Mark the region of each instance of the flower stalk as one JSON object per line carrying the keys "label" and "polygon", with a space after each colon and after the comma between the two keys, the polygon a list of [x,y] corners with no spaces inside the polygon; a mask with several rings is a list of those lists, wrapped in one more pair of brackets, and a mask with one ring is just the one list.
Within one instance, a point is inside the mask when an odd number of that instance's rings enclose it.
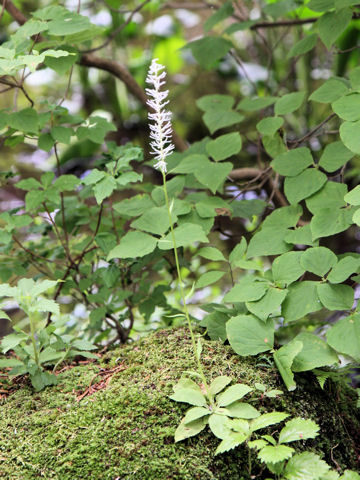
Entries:
{"label": "flower stalk", "polygon": [[175,147],[172,142],[171,112],[164,109],[169,102],[167,99],[168,90],[160,91],[165,84],[166,73],[163,66],[156,61],[158,60],[153,58],[146,81],[154,88],[147,88],[146,92],[149,97],[147,103],[155,112],[148,114],[148,119],[154,123],[149,123],[151,140],[150,145],[152,149],[150,153],[154,155],[157,162],[154,167],[162,172],[164,197],[169,219],[170,229],[177,272],[180,295],[182,300],[184,313],[187,321],[191,339],[194,356],[196,360],[198,371],[200,375],[208,397],[212,407],[215,401],[212,396],[204,374],[195,338],[187,305],[180,265],[172,216],[166,180],[167,166],[166,158],[172,153]]}

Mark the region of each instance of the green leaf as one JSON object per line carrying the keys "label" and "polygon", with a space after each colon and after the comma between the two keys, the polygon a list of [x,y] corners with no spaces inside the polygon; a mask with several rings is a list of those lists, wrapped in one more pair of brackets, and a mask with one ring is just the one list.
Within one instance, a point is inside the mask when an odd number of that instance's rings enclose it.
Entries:
{"label": "green leaf", "polygon": [[326,279],[331,283],[336,284],[344,282],[352,273],[356,273],[360,265],[359,262],[354,261],[353,257],[349,256],[341,259],[338,262],[332,269],[330,273]]}
{"label": "green leaf", "polygon": [[231,377],[225,376],[217,376],[211,383],[209,389],[210,387],[210,394],[215,395],[222,391],[232,380]]}
{"label": "green leaf", "polygon": [[355,121],[360,119],[360,94],[355,92],[343,96],[339,98],[339,99],[332,103],[332,109],[338,116],[344,120],[351,121]]}
{"label": "green leaf", "polygon": [[302,172],[298,175],[293,177],[289,177],[285,179],[284,186],[284,191],[287,198],[291,204],[295,204],[300,203],[300,201],[311,196],[319,190],[320,190],[327,180],[327,176],[323,173],[314,168],[309,168]]}
{"label": "green leaf", "polygon": [[0,369],[5,368],[20,367],[24,365],[24,363],[20,360],[13,358],[6,358],[4,359],[0,359]]}
{"label": "green leaf", "polygon": [[84,351],[97,349],[97,347],[90,342],[86,340],[82,339],[77,339],[71,343],[72,347],[73,347],[81,351]]}
{"label": "green leaf", "polygon": [[207,423],[207,417],[203,417],[199,419],[190,423],[185,424],[184,421],[180,423],[175,432],[175,442],[178,442],[190,437],[195,436],[199,433],[206,427]]}
{"label": "green leaf", "polygon": [[247,243],[245,237],[242,237],[241,241],[234,247],[229,256],[229,262],[233,265],[231,266],[236,266],[236,262],[243,260],[244,255],[246,251],[247,245]]}
{"label": "green leaf", "polygon": [[360,130],[360,120],[355,122],[351,122],[345,121],[340,126],[340,137],[346,147],[352,152],[356,154],[360,154],[360,138],[359,134]]}
{"label": "green leaf", "polygon": [[[147,232],[159,235],[161,235],[168,231],[170,227],[170,223],[168,211],[166,205],[161,207],[154,207],[149,209],[144,213],[136,220],[132,222],[131,227]],[[177,216],[172,213],[172,222],[174,225],[177,220]]]}
{"label": "green leaf", "polygon": [[1,349],[3,353],[7,353],[8,351],[13,349],[20,344],[23,340],[27,340],[28,338],[27,334],[22,333],[18,332],[20,333],[14,333],[7,335],[1,339]]}
{"label": "green leaf", "polygon": [[313,421],[309,419],[306,420],[302,418],[297,417],[287,422],[280,432],[279,439],[279,443],[287,443],[300,440],[305,440],[311,438],[315,438],[318,434],[319,430],[319,426]]}
{"label": "green leaf", "polygon": [[284,241],[287,232],[286,228],[281,228],[281,226],[275,226],[267,227],[264,221],[261,231],[257,232],[250,240],[246,256],[247,259],[259,256],[279,255],[291,250],[291,246]]}
{"label": "green leaf", "polygon": [[284,317],[286,322],[291,322],[304,317],[309,313],[315,312],[321,310],[322,306],[318,297],[316,287],[319,282],[309,281],[303,281],[301,282],[297,282],[289,286],[288,290],[288,294],[282,305],[282,314]]}
{"label": "green leaf", "polygon": [[328,50],[348,26],[352,18],[352,12],[349,8],[345,8],[334,12],[328,12],[321,16],[316,23],[318,30],[320,38]]}
{"label": "green leaf", "polygon": [[352,218],[353,222],[354,223],[359,226],[360,226],[360,209],[357,209],[354,214]]}
{"label": "green leaf", "polygon": [[231,110],[234,105],[235,101],[234,97],[229,95],[214,94],[212,95],[206,95],[200,98],[196,101],[196,105],[205,112],[208,111],[222,111]]}
{"label": "green leaf", "polygon": [[360,67],[356,67],[350,71],[349,74],[349,78],[351,85],[351,87],[355,90],[359,90],[360,88]]}
{"label": "green leaf", "polygon": [[302,267],[307,271],[315,274],[323,278],[327,272],[328,273],[331,268],[335,266],[337,262],[337,258],[335,254],[329,249],[325,247],[314,247],[306,250],[301,257],[300,262]]}
{"label": "green leaf", "polygon": [[335,182],[327,181],[321,190],[316,193],[310,197],[306,199],[306,205],[311,213],[315,214],[325,208],[332,209],[336,210],[346,205],[344,198],[347,192],[347,188],[346,184],[339,183]]}
{"label": "green leaf", "polygon": [[[178,248],[192,245],[196,242],[201,242],[208,243],[208,240],[205,234],[203,229],[198,225],[191,223],[184,223],[174,229],[175,240]],[[174,249],[171,232],[163,238],[158,241],[158,247],[163,250]]]}
{"label": "green leaf", "polygon": [[298,221],[301,216],[302,212],[302,208],[299,204],[294,206],[281,207],[274,210],[271,214],[267,216],[263,222],[263,228],[266,227],[266,228],[270,227],[283,228],[293,227],[297,225]]}
{"label": "green leaf", "polygon": [[106,134],[111,131],[116,131],[116,128],[113,123],[110,122],[104,118],[99,116],[90,116],[77,130],[76,135],[80,141],[87,139],[95,143],[102,144],[104,141]]}
{"label": "green leaf", "polygon": [[191,405],[205,407],[207,406],[206,400],[203,394],[199,391],[192,388],[178,388],[169,398],[175,401],[180,402],[187,403]]}
{"label": "green leaf", "polygon": [[296,389],[296,384],[293,373],[291,369],[293,362],[295,358],[303,348],[302,342],[298,341],[294,341],[283,346],[275,352],[273,356],[275,363],[277,367],[288,390],[288,391],[292,391]]}
{"label": "green leaf", "polygon": [[310,1],[307,5],[309,9],[319,12],[326,12],[324,11],[330,10],[334,8],[334,0],[310,0]]}
{"label": "green leaf", "polygon": [[275,115],[282,115],[289,114],[293,112],[299,108],[302,104],[305,98],[305,92],[293,92],[295,93],[290,93],[283,96],[276,101],[274,109]]}
{"label": "green leaf", "polygon": [[216,261],[226,261],[225,257],[224,256],[221,251],[214,247],[203,247],[196,253],[200,256],[209,260]]}
{"label": "green leaf", "polygon": [[[232,206],[219,197],[211,196],[207,196],[202,199],[197,203],[195,204],[195,208],[200,217],[205,218],[213,218],[216,216],[221,215],[221,211],[224,210],[226,214],[231,214],[231,207]],[[220,209],[220,213],[216,210]]]}
{"label": "green leaf", "polygon": [[260,412],[251,405],[247,403],[237,401],[232,403],[226,407],[226,413],[229,417],[236,418],[244,419],[248,420],[256,418],[260,416]]}
{"label": "green leaf", "polygon": [[101,180],[95,184],[94,189],[94,194],[98,205],[100,205],[104,199],[110,197],[115,189],[116,189],[117,184],[115,178],[109,175],[107,175]]}
{"label": "green leaf", "polygon": [[231,421],[227,416],[214,413],[209,417],[209,426],[212,432],[217,438],[222,439],[226,438],[231,432]]}
{"label": "green leaf", "polygon": [[360,362],[360,317],[357,313],[340,320],[326,332],[326,336],[328,344],[337,351],[342,354],[352,357],[355,361]]}
{"label": "green leaf", "polygon": [[326,208],[321,210],[320,210],[315,214],[311,220],[310,225],[313,240],[323,237],[334,235],[348,229],[348,228],[352,223],[353,210],[343,209]]}
{"label": "green leaf", "polygon": [[150,199],[149,195],[143,194],[139,194],[141,195],[136,195],[130,198],[126,199],[114,204],[113,205],[114,210],[121,215],[128,217],[135,217],[140,215],[146,212],[151,208],[155,206],[154,202]]}
{"label": "green leaf", "polygon": [[80,181],[76,176],[72,175],[61,175],[60,177],[56,179],[53,185],[57,190],[61,192],[68,191],[72,191],[76,189],[80,182]]}
{"label": "green leaf", "polygon": [[332,365],[338,363],[338,356],[324,341],[314,334],[307,332],[302,332],[296,336],[292,342],[302,342],[303,346],[302,350],[298,354],[295,358],[291,369],[295,372],[301,372],[311,370],[315,368]]}
{"label": "green leaf", "polygon": [[227,18],[232,16],[234,10],[233,9],[232,2],[228,0],[212,15],[204,22],[204,32],[208,32],[216,25]]}
{"label": "green leaf", "polygon": [[[33,283],[31,290],[28,290],[31,295],[35,297],[49,290],[54,288],[58,283],[58,281],[52,280],[44,280],[40,281],[34,282]],[[20,286],[20,281],[18,285]]]}
{"label": "green leaf", "polygon": [[267,445],[260,450],[258,454],[258,458],[262,461],[266,463],[276,463],[281,462],[291,457],[295,451],[293,448],[283,445],[278,445],[274,446],[270,445]]}
{"label": "green leaf", "polygon": [[62,126],[56,126],[51,129],[51,135],[54,140],[58,142],[66,144],[70,144],[71,140],[71,136],[73,135],[73,129],[71,128],[66,127]]}
{"label": "green leaf", "polygon": [[25,133],[38,133],[38,115],[35,109],[29,107],[18,112],[13,113],[8,116],[8,123],[10,127]]}
{"label": "green leaf", "polygon": [[220,161],[228,158],[239,153],[242,145],[242,141],[239,133],[234,132],[232,133],[226,134],[219,137],[214,140],[212,140],[206,144],[206,150],[209,155],[216,161]]}
{"label": "green leaf", "polygon": [[271,412],[263,414],[259,417],[251,421],[250,425],[250,429],[252,433],[253,432],[281,422],[286,419],[290,415],[287,413],[283,412],[279,412],[273,411],[275,412]]}
{"label": "green leaf", "polygon": [[309,452],[304,452],[293,456],[288,462],[285,468],[284,473],[284,479],[289,480],[317,480],[329,470],[330,468],[325,461],[321,460],[319,456],[313,453]]}
{"label": "green leaf", "polygon": [[226,324],[226,329],[229,342],[235,352],[242,356],[253,355],[271,350],[273,348],[274,336],[274,328],[273,321],[269,320],[265,323],[251,315],[240,315],[236,317],[232,317]]}
{"label": "green leaf", "polygon": [[214,271],[216,270],[207,272],[200,276],[195,285],[196,288],[199,289],[203,288],[216,282],[222,278],[225,274],[227,272],[219,271]]}
{"label": "green leaf", "polygon": [[181,174],[194,173],[203,165],[208,165],[209,161],[206,155],[202,154],[191,154],[188,155],[178,163],[176,167],[171,170],[171,173],[179,173]]}
{"label": "green leaf", "polygon": [[203,120],[205,124],[208,128],[211,134],[212,134],[221,129],[227,127],[240,123],[244,118],[244,116],[237,112],[229,110],[217,110],[219,111],[212,110],[208,110],[203,116]]}
{"label": "green leaf", "polygon": [[[185,177],[180,175],[173,178],[169,181],[167,181],[167,186],[168,194],[169,198],[174,198],[183,190],[185,183]],[[165,199],[163,186],[158,186],[152,190],[151,196],[155,203],[159,206],[165,204]]]}
{"label": "green leaf", "polygon": [[133,258],[142,257],[152,252],[156,247],[157,243],[157,239],[145,233],[136,231],[130,231],[122,238],[119,245],[118,245],[110,251],[107,257],[107,261],[116,258]]}
{"label": "green leaf", "polygon": [[[249,441],[247,444],[249,448],[254,448],[258,450],[259,450],[268,444],[268,443],[266,440],[262,439],[256,439],[258,440]],[[277,443],[275,442],[274,442],[275,444]]]}
{"label": "green leaf", "polygon": [[258,122],[256,126],[257,130],[263,135],[268,136],[273,136],[282,126],[285,120],[281,117],[267,117]]}
{"label": "green leaf", "polygon": [[360,474],[355,472],[356,471],[345,470],[344,474],[341,476],[339,480],[360,480]]}
{"label": "green leaf", "polygon": [[48,362],[51,362],[56,363],[56,361],[62,358],[64,354],[64,352],[60,352],[50,347],[47,347],[41,352],[39,356],[39,360],[41,364]]}
{"label": "green leaf", "polygon": [[31,177],[20,181],[16,183],[16,187],[26,191],[37,190],[42,187],[41,183],[37,180],[34,178]]}
{"label": "green leaf", "polygon": [[96,169],[91,170],[91,172],[82,179],[82,183],[86,185],[93,185],[97,183],[106,177],[106,172],[102,171],[99,170],[95,168]]}
{"label": "green leaf", "polygon": [[348,285],[336,284],[323,283],[318,285],[317,288],[318,295],[321,302],[327,310],[346,310],[351,309],[354,301],[354,292],[352,288]]}
{"label": "green leaf", "polygon": [[317,38],[318,38],[316,34],[312,33],[312,34],[308,35],[296,43],[290,50],[287,56],[287,59],[289,59],[299,55],[302,55],[312,50],[315,46],[317,42]]}
{"label": "green leaf", "polygon": [[232,43],[225,39],[221,37],[215,37],[207,36],[189,43],[185,46],[191,49],[193,55],[200,65],[204,68],[208,70],[216,66],[217,62],[227,54],[232,47]]}
{"label": "green leaf", "polygon": [[267,154],[271,157],[276,157],[281,154],[286,152],[286,147],[283,140],[282,136],[278,130],[273,136],[263,136],[262,139],[262,143]]}
{"label": "green leaf", "polygon": [[50,151],[54,145],[55,142],[53,138],[49,133],[44,133],[46,134],[41,134],[38,139],[38,147],[42,150],[47,151],[45,152],[50,152]]}
{"label": "green leaf", "polygon": [[274,170],[281,175],[286,176],[291,176],[291,177],[299,175],[302,172],[309,166],[313,164],[313,159],[312,155],[310,151],[307,147],[299,147],[301,148],[293,149],[281,154],[272,161],[271,165]]}
{"label": "green leaf", "polygon": [[222,393],[218,395],[216,401],[217,405],[221,407],[225,407],[241,399],[246,395],[253,390],[252,388],[247,385],[243,384],[236,384],[229,387]]}
{"label": "green leaf", "polygon": [[56,36],[64,36],[73,34],[87,30],[93,26],[87,17],[83,16],[65,9],[58,17],[51,20],[48,24],[48,34]]}
{"label": "green leaf", "polygon": [[243,443],[247,439],[247,435],[243,433],[231,433],[220,443],[215,452],[215,456],[221,453],[223,453],[233,449]]}
{"label": "green leaf", "polygon": [[71,54],[70,55],[59,57],[61,58],[55,58],[47,56],[45,58],[45,65],[53,70],[60,75],[65,75],[76,62],[78,59],[78,52],[75,48],[71,47],[62,47],[67,51]]}
{"label": "green leaf", "polygon": [[258,199],[254,199],[252,200],[243,200],[232,202],[233,213],[233,217],[247,218],[251,220],[255,216],[261,215],[266,207],[266,203],[262,200]]}
{"label": "green leaf", "polygon": [[53,313],[56,315],[60,314],[59,305],[54,301],[55,300],[42,298],[37,300],[36,304],[33,309],[36,313],[37,311],[41,312],[49,312]]}
{"label": "green leaf", "polygon": [[241,102],[237,105],[237,109],[243,110],[247,112],[252,112],[262,110],[274,104],[277,99],[276,97],[266,96],[265,97],[251,98],[247,97],[240,101]]}
{"label": "green leaf", "polygon": [[263,321],[266,321],[271,314],[280,313],[280,307],[285,298],[287,294],[287,290],[278,289],[271,286],[267,291],[263,297],[259,300],[255,302],[246,302],[246,306],[248,310]]}
{"label": "green leaf", "polygon": [[331,103],[333,102],[348,92],[349,90],[346,84],[343,79],[337,78],[330,78],[325,82],[317,89],[310,95],[309,100],[321,103]]}
{"label": "green leaf", "polygon": [[224,182],[229,174],[233,168],[233,165],[229,162],[219,164],[210,162],[209,161],[206,165],[202,165],[197,168],[195,172],[195,176],[198,181],[207,188],[211,190],[214,195],[218,189],[220,190]]}
{"label": "green leaf", "polygon": [[184,418],[184,423],[187,424],[195,421],[203,417],[207,416],[211,414],[211,412],[208,408],[200,407],[193,407],[188,410]]}
{"label": "green leaf", "polygon": [[344,196],[344,200],[348,203],[356,206],[360,205],[360,185],[358,185]]}
{"label": "green leaf", "polygon": [[321,167],[328,172],[331,173],[337,170],[342,167],[354,156],[352,152],[347,148],[346,149],[345,145],[340,141],[330,143],[326,146],[320,158],[319,165]]}
{"label": "green leaf", "polygon": [[211,340],[215,340],[225,342],[227,338],[226,331],[226,323],[228,320],[228,316],[223,313],[216,311],[206,316],[200,323],[200,326],[205,327],[209,336]]}
{"label": "green leaf", "polygon": [[51,186],[52,183],[55,177],[55,176],[54,172],[47,172],[43,174],[42,174],[40,179],[43,187],[46,189]]}
{"label": "green leaf", "polygon": [[257,281],[256,277],[252,275],[246,275],[241,278],[233,288],[225,295],[224,300],[225,303],[235,303],[240,302],[253,301],[258,300],[264,296],[266,292],[269,287],[267,283],[261,281]]}
{"label": "green leaf", "polygon": [[306,271],[303,267],[300,262],[302,256],[302,252],[296,252],[294,251],[283,254],[275,259],[272,265],[272,270],[274,282],[278,285],[285,286],[289,285],[298,279]]}

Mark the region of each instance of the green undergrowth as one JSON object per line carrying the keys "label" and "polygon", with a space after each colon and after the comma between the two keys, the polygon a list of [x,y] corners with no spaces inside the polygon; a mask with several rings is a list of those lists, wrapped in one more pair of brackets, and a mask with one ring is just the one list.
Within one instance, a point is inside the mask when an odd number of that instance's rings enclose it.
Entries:
{"label": "green undergrowth", "polygon": [[[214,453],[219,441],[208,431],[186,441],[175,444],[173,438],[175,430],[187,407],[169,399],[173,386],[183,371],[193,368],[190,339],[185,328],[159,331],[140,341],[104,354],[100,363],[76,366],[60,374],[58,385],[50,387],[39,393],[34,393],[30,387],[22,387],[1,403],[0,422],[0,478],[28,480],[40,478],[66,480],[114,479],[163,480],[169,479],[190,480],[235,480],[248,479],[247,470],[248,454],[243,447],[214,458]],[[318,452],[334,469],[337,465],[358,470],[356,444],[360,445],[360,419],[355,407],[351,391],[344,386],[329,382],[322,391],[313,375],[298,377],[298,390],[275,399],[264,399],[259,403],[262,411],[280,410],[315,420],[320,426],[320,436],[302,446]],[[233,354],[230,348],[219,343],[204,340],[202,358],[205,372],[209,380],[219,375],[231,375],[235,381],[252,385],[257,381],[271,387],[283,388],[276,369],[266,358],[242,358]],[[92,380],[96,383],[100,378],[92,378],[103,369],[109,369],[121,365],[125,368],[113,376],[107,387],[77,402],[76,397],[87,388]],[[253,457],[253,478],[264,479],[268,477]]]}

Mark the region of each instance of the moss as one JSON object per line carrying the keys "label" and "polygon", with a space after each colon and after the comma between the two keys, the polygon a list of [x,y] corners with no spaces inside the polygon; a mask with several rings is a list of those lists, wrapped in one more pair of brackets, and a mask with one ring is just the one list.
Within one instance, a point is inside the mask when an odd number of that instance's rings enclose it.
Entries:
{"label": "moss", "polygon": [[[235,480],[248,479],[247,469],[248,455],[243,447],[214,458],[214,452],[219,441],[208,432],[175,445],[172,436],[187,406],[171,401],[168,397],[183,371],[193,368],[190,341],[185,329],[160,331],[135,344],[108,352],[99,363],[77,366],[60,374],[58,385],[35,394],[28,386],[20,389],[2,403],[0,422],[0,478],[28,480],[38,478],[66,480],[116,479],[161,480],[169,479],[190,480],[224,479]],[[346,387],[333,384],[323,391],[317,386],[314,377],[301,376],[297,391],[274,400],[265,400],[260,404],[263,411],[276,409],[313,419],[321,425],[320,438],[305,444],[319,453],[334,467],[338,464],[357,470],[355,446],[356,432],[360,432],[360,420],[353,405],[352,393]],[[282,387],[276,371],[270,362],[254,358],[241,358],[233,354],[230,348],[215,342],[204,341],[203,359],[205,371],[209,379],[219,375],[230,375],[237,381],[247,383],[262,382],[271,387]],[[84,391],[95,375],[105,368],[109,369],[120,365],[125,368],[113,376],[107,387],[77,402],[75,393]],[[268,477],[254,460],[253,478],[262,479]]]}

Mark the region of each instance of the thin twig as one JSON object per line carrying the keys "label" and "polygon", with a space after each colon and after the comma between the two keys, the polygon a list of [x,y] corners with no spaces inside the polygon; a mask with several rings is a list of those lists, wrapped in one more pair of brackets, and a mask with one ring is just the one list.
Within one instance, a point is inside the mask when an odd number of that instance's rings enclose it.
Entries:
{"label": "thin twig", "polygon": [[292,148],[296,148],[297,146],[310,138],[314,135],[327,123],[333,118],[337,115],[335,113],[331,113],[328,117],[323,120],[320,124],[316,126],[312,129],[309,132],[299,139],[291,141],[289,139],[288,143],[292,145]]}
{"label": "thin twig", "polygon": [[105,42],[101,45],[88,50],[81,51],[81,53],[90,53],[98,51],[104,48],[112,42],[115,38],[132,20],[135,14],[140,11],[143,7],[151,1],[152,0],[144,0],[138,7],[133,10],[126,21],[119,26],[112,32],[110,34]]}
{"label": "thin twig", "polygon": [[[69,238],[66,225],[65,211],[64,196],[63,192],[60,192],[61,208],[62,221],[65,240],[67,252],[69,253],[68,257],[70,258],[69,242]],[[54,151],[56,159],[57,165],[57,174],[59,178],[61,174],[60,165],[60,161],[57,149],[57,144],[55,141],[54,147]]]}
{"label": "thin twig", "polygon": [[0,14],[0,21],[1,21],[5,11],[6,3],[7,0],[3,0],[3,3],[2,8]]}

